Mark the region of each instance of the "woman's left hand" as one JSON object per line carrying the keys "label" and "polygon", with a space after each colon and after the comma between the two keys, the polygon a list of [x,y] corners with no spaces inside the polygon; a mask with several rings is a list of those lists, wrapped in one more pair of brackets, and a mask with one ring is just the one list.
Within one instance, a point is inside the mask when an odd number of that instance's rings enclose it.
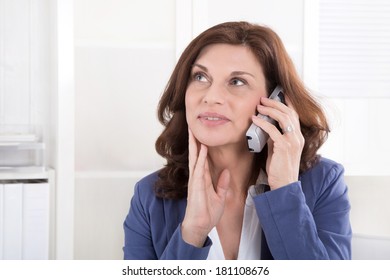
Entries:
{"label": "woman's left hand", "polygon": [[286,95],[286,105],[280,102],[266,98],[261,98],[261,104],[257,106],[258,111],[262,114],[270,117],[278,122],[283,132],[280,132],[276,126],[256,116],[251,117],[254,123],[268,133],[270,137],[267,143],[268,149],[268,156],[266,165],[266,169],[268,177],[268,184],[270,185],[271,191],[296,181],[298,181],[300,162],[302,152],[305,140],[301,132],[299,118],[290,101]]}

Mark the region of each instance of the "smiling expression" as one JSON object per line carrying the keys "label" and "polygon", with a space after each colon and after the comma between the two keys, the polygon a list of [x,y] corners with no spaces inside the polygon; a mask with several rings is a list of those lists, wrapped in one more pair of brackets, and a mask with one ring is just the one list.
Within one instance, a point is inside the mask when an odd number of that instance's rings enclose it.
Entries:
{"label": "smiling expression", "polygon": [[204,48],[199,55],[193,65],[185,97],[186,113],[187,122],[195,137],[202,143],[210,147],[224,146],[229,145],[246,145],[245,133],[251,123],[251,117],[256,111],[256,105],[260,103],[260,98],[267,96],[266,89],[266,82],[261,65],[249,48],[242,45],[214,44]]}

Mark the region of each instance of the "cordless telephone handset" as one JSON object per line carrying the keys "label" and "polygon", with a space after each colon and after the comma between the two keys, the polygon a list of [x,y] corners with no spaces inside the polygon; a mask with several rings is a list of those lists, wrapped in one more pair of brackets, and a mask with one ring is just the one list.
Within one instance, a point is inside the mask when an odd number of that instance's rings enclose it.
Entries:
{"label": "cordless telephone handset", "polygon": [[[264,130],[252,123],[252,124],[247,131],[246,136],[247,138],[249,151],[252,152],[256,153],[261,152],[261,151],[267,142],[269,135]],[[279,86],[277,86],[273,91],[269,97],[269,99],[273,99],[283,103],[285,103],[284,98],[283,89]],[[260,114],[256,115],[267,121],[275,125],[276,121],[268,116],[263,115],[259,113]]]}

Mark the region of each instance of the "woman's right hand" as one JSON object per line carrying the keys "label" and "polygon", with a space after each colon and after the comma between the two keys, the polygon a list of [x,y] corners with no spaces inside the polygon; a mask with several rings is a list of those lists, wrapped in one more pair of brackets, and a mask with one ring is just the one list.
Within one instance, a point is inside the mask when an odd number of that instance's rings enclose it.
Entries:
{"label": "woman's right hand", "polygon": [[184,241],[196,247],[203,247],[208,234],[218,223],[222,216],[224,209],[226,196],[230,183],[230,174],[227,169],[223,170],[218,179],[217,186],[215,189],[210,174],[207,156],[207,146],[198,143],[190,129],[189,132],[189,177],[188,188],[187,205],[184,219],[182,223],[182,236]]}

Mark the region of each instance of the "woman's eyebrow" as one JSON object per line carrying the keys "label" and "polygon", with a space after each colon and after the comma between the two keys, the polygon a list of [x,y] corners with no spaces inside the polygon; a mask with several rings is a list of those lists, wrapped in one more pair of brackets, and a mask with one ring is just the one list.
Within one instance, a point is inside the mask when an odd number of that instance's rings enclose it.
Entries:
{"label": "woman's eyebrow", "polygon": [[256,77],[252,74],[248,72],[242,71],[233,71],[231,74],[231,76],[237,76],[248,75],[253,77],[254,78]]}
{"label": "woman's eyebrow", "polygon": [[208,71],[207,67],[204,66],[200,64],[195,63],[194,62],[193,67],[195,66],[201,68],[203,71],[208,72]]}
{"label": "woman's eyebrow", "polygon": [[[252,74],[248,72],[244,71],[234,71],[229,75],[232,76],[237,76],[248,75],[253,77],[254,78],[256,77]],[[195,67],[195,66],[201,69],[206,72],[208,72],[208,68],[200,64],[196,63],[195,63],[191,66]]]}

